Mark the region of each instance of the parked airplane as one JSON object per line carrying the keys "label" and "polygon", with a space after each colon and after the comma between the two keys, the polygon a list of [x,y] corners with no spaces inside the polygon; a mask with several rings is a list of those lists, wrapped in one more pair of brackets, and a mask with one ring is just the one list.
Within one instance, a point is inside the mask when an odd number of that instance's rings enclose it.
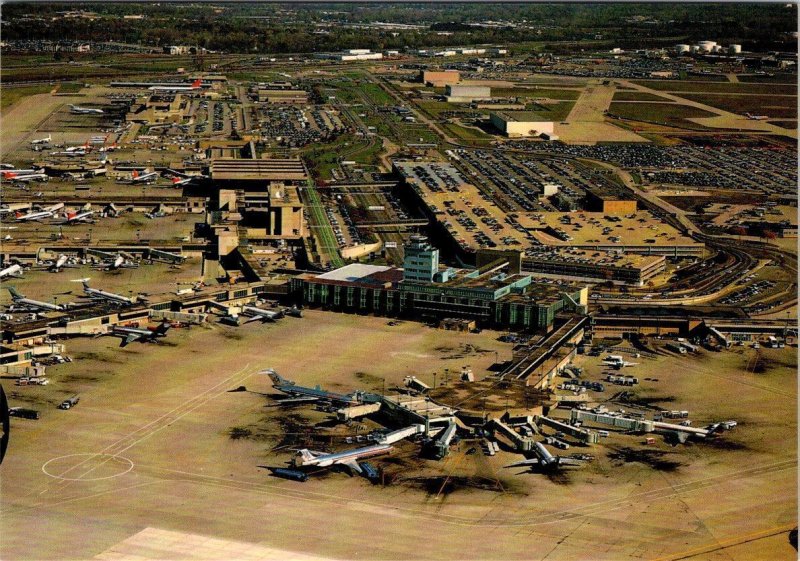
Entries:
{"label": "parked airplane", "polygon": [[176,177],[183,179],[207,179],[210,178],[206,175],[200,174],[192,175],[184,173],[168,168],[164,172],[166,175]]}
{"label": "parked airplane", "polygon": [[158,338],[165,337],[168,330],[172,325],[166,320],[157,327],[153,329],[145,328],[144,329],[138,328],[115,326],[112,328],[111,335],[118,336],[123,338],[119,347],[124,347],[134,341],[145,342],[157,342]]}
{"label": "parked airplane", "polygon": [[[273,382],[273,388],[274,388],[300,401],[315,401],[320,400],[329,401],[334,403],[349,404],[356,403],[357,399],[352,395],[338,394],[324,390],[318,385],[314,388],[299,386],[292,381],[286,379],[281,376],[273,369],[268,369],[261,372],[267,374]],[[281,400],[285,403],[295,402],[294,399]]]}
{"label": "parked airplane", "polygon": [[107,271],[129,268],[138,268],[138,263],[127,259],[122,254],[118,254],[113,259],[108,259],[95,266],[95,269]]}
{"label": "parked airplane", "polygon": [[608,355],[602,360],[602,364],[609,366],[615,369],[620,369],[624,367],[631,367],[636,365],[639,363],[628,362],[623,359],[621,355]]}
{"label": "parked airplane", "polygon": [[195,79],[190,86],[182,86],[178,85],[172,86],[152,86],[148,88],[149,91],[160,92],[173,92],[194,91],[198,90],[202,88],[202,79]]}
{"label": "parked airplane", "polygon": [[76,212],[69,212],[65,213],[65,220],[58,224],[67,225],[82,223],[92,223],[95,221],[91,218],[95,213],[95,211],[91,210],[90,211]]}
{"label": "parked airplane", "polygon": [[104,114],[104,111],[102,109],[94,108],[83,107],[69,104],[71,114]]}
{"label": "parked airplane", "polygon": [[16,220],[21,222],[36,221],[53,217],[57,211],[64,207],[64,203],[59,203],[38,211],[32,211],[25,214],[19,211],[15,213]]}
{"label": "parked airplane", "polygon": [[33,181],[48,181],[50,177],[43,173],[18,174],[12,173],[8,173],[4,175],[4,179],[10,180],[16,182],[21,182],[25,183]]}
{"label": "parked airplane", "polygon": [[362,474],[362,469],[358,462],[361,459],[390,453],[393,447],[387,444],[379,444],[361,448],[330,454],[303,449],[298,452],[300,466],[312,466],[327,467],[335,465],[343,465],[348,467],[357,473]]}
{"label": "parked airplane", "polygon": [[582,466],[584,461],[560,456],[555,456],[549,452],[545,446],[539,442],[534,442],[534,448],[533,450],[537,457],[503,466],[507,468],[525,466],[533,467],[537,466],[543,471],[549,471],[557,469],[564,466]]}
{"label": "parked airplane", "polygon": [[13,303],[11,307],[12,311],[16,311],[20,310],[25,311],[62,311],[67,310],[65,306],[48,303],[31,299],[25,297],[12,287],[8,287]]}
{"label": "parked airplane", "polygon": [[150,183],[156,181],[158,177],[158,172],[151,172],[140,175],[138,171],[134,170],[132,174],[131,181],[132,184]]}
{"label": "parked airplane", "polygon": [[16,278],[23,278],[23,270],[22,266],[18,264],[14,264],[0,270],[0,279],[3,279],[11,277]]}
{"label": "parked airplane", "polygon": [[191,178],[181,179],[177,177],[173,177],[175,178],[172,178],[172,185],[176,187],[181,186],[187,185],[193,182],[195,178]]}
{"label": "parked airplane", "polygon": [[32,145],[36,145],[47,144],[51,142],[51,135],[49,135],[45,138],[32,140],[30,143]]}
{"label": "parked airplane", "polygon": [[11,179],[14,177],[21,175],[25,175],[37,173],[40,173],[41,169],[15,169],[11,168],[0,171],[0,176],[4,179]]}
{"label": "parked airplane", "polygon": [[50,262],[47,268],[48,272],[59,272],[63,269],[69,267],[74,267],[78,265],[69,264],[69,258],[64,254],[60,254],[56,260]]}
{"label": "parked airplane", "polygon": [[246,323],[258,320],[265,322],[269,321],[273,322],[284,317],[284,313],[281,311],[274,311],[246,305],[242,307],[241,314],[249,317]]}
{"label": "parked airplane", "polygon": [[78,279],[72,282],[82,282],[85,295],[94,300],[104,300],[119,305],[131,306],[137,303],[137,298],[135,297],[129,298],[124,296],[98,289],[91,288],[88,284],[89,278],[84,279]]}

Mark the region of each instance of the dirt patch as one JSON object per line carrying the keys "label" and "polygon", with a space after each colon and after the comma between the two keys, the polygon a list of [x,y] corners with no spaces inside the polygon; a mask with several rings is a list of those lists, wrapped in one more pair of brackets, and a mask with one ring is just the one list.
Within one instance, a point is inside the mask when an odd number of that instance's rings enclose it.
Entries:
{"label": "dirt patch", "polygon": [[684,464],[667,458],[669,453],[660,450],[646,449],[637,449],[625,447],[617,449],[607,455],[614,465],[619,466],[629,463],[640,463],[657,470],[671,472],[676,470]]}

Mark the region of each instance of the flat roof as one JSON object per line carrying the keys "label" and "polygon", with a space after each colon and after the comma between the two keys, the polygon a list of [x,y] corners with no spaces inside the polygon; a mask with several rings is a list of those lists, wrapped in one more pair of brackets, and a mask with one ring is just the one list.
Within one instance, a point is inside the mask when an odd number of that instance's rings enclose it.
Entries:
{"label": "flat roof", "polygon": [[351,264],[345,266],[318,276],[319,279],[346,281],[349,282],[355,282],[363,278],[371,275],[375,273],[382,272],[392,268],[388,266],[384,266],[361,264]]}
{"label": "flat roof", "polygon": [[209,169],[213,180],[305,180],[309,177],[304,164],[300,158],[270,159],[247,159],[225,158],[214,158]]}

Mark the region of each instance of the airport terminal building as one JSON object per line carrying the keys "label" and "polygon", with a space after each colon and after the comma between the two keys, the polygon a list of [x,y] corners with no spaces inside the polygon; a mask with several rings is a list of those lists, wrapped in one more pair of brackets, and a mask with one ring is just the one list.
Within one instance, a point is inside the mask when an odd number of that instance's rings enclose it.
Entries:
{"label": "airport terminal building", "polygon": [[[538,331],[551,330],[557,314],[563,311],[574,311],[585,313],[588,299],[587,288],[573,285],[561,285],[533,282],[532,276],[515,271],[508,260],[499,259],[473,270],[431,269],[433,281],[421,280],[420,271],[415,271],[412,279],[406,278],[402,269],[396,267],[353,264],[322,274],[307,273],[293,278],[291,291],[303,305],[354,313],[365,313],[438,322],[455,318],[471,320],[484,327]],[[438,256],[427,261],[432,265],[438,262]]]}

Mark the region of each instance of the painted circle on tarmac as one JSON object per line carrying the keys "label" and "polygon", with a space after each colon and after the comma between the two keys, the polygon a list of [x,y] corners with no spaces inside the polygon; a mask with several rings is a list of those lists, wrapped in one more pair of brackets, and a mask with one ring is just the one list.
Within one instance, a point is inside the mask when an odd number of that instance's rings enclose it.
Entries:
{"label": "painted circle on tarmac", "polygon": [[47,475],[53,478],[68,481],[95,481],[108,479],[125,475],[133,469],[134,464],[129,458],[107,454],[80,453],[56,457],[46,462],[41,469]]}

